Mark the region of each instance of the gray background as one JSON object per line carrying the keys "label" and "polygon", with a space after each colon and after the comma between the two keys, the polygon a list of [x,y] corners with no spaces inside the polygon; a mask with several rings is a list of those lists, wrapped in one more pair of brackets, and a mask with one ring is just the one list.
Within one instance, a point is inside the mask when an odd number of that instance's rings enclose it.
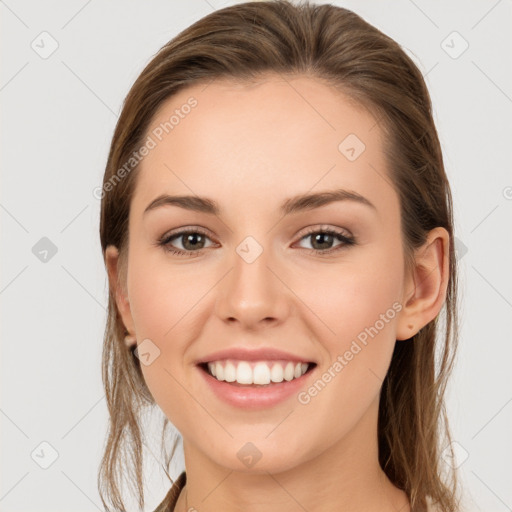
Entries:
{"label": "gray background", "polygon": [[[216,9],[234,3],[201,0],[172,2],[54,0],[47,2],[0,0],[2,51],[0,102],[2,111],[2,171],[0,204],[1,248],[0,298],[2,307],[1,393],[0,416],[1,442],[0,511],[102,510],[95,479],[107,428],[106,405],[100,377],[101,348],[107,298],[107,284],[98,237],[99,203],[91,191],[100,185],[112,133],[124,97],[143,66],[162,45],[194,21]],[[435,115],[454,196],[463,302],[461,340],[458,362],[449,391],[449,412],[458,454],[457,461],[465,490],[466,511],[512,511],[511,467],[512,463],[511,310],[512,306],[510,222],[512,205],[511,147],[511,0],[432,2],[422,0],[378,1],[336,1],[332,3],[350,8],[399,42],[423,71],[433,99]],[[159,503],[170,484],[150,453],[148,457],[147,511]],[[147,424],[158,425],[148,437],[148,450],[154,454],[161,410]],[[178,475],[183,461],[178,459],[171,476]]]}

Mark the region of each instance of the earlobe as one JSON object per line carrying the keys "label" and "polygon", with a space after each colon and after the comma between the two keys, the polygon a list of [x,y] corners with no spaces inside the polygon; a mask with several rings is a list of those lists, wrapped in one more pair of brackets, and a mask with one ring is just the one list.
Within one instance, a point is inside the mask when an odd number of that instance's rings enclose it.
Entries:
{"label": "earlobe", "polygon": [[409,339],[438,315],[445,301],[449,275],[449,260],[450,256],[449,247],[449,233],[443,227],[437,227],[429,232],[425,244],[415,251],[414,267],[406,280],[406,287],[403,294],[404,302],[397,324],[396,339],[401,340]]}
{"label": "earlobe", "polygon": [[119,252],[116,246],[110,245],[106,248],[105,255],[105,261],[108,273],[110,293],[115,297],[116,304],[124,324],[130,336],[134,336],[134,328],[129,301],[127,295],[124,283],[120,282],[119,273]]}

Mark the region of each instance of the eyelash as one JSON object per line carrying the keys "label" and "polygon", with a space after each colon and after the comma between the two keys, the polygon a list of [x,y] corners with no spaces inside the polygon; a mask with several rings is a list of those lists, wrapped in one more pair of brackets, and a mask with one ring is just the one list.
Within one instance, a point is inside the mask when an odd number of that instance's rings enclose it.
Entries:
{"label": "eyelash", "polygon": [[[335,252],[356,244],[355,238],[338,231],[331,228],[320,228],[316,227],[308,230],[299,240],[300,241],[314,234],[321,234],[332,235],[343,243],[328,250],[305,249],[308,253],[320,256],[328,256]],[[199,256],[204,249],[202,249],[195,251],[185,251],[173,248],[169,245],[172,240],[177,239],[183,236],[193,234],[200,234],[209,238],[208,234],[200,228],[195,228],[193,229],[185,230],[178,232],[164,235],[158,240],[157,245],[163,247],[164,250],[174,255],[189,257]]]}

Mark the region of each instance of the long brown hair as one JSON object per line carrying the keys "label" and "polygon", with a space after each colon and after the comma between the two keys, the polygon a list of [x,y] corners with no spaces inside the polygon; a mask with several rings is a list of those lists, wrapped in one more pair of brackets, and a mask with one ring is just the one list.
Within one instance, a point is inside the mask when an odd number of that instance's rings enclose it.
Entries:
{"label": "long brown hair", "polygon": [[[397,341],[389,370],[382,385],[378,423],[379,459],[381,466],[392,482],[407,493],[414,511],[424,511],[429,496],[441,512],[457,510],[456,475],[442,460],[442,450],[450,454],[450,437],[444,403],[444,392],[454,359],[457,337],[456,271],[451,194],[444,168],[440,144],[433,118],[430,96],[420,71],[398,44],[350,10],[330,5],[294,4],[284,0],[242,3],[215,11],[184,30],[162,48],[143,70],[128,93],[113,136],[103,181],[101,207],[100,236],[104,258],[107,245],[115,245],[120,253],[119,273],[121,282],[125,280],[129,212],[138,166],[127,168],[126,164],[144,143],[150,123],[163,102],[185,87],[222,78],[243,81],[255,79],[268,72],[288,76],[300,74],[326,81],[375,114],[386,139],[385,153],[392,182],[400,197],[404,252],[409,263],[416,248],[425,242],[428,231],[438,226],[445,227],[450,236],[449,282],[442,314],[423,328],[411,340]],[[102,370],[110,421],[108,436],[98,476],[100,495],[106,510],[125,510],[120,484],[126,476],[136,493],[141,510],[144,505],[142,464],[143,438],[141,415],[144,406],[154,406],[155,402],[145,383],[138,359],[126,347],[122,339],[126,333],[111,288],[104,340]],[[167,469],[176,447],[168,455],[163,439],[168,422],[165,418],[162,434],[163,458]]]}

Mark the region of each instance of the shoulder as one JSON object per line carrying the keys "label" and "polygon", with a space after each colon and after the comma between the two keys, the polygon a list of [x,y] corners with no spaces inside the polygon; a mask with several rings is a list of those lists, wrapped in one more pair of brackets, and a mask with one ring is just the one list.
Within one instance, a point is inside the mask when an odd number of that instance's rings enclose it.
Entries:
{"label": "shoulder", "polygon": [[157,507],[153,512],[173,512],[177,502],[180,493],[186,483],[186,473],[187,472],[183,471],[176,480],[161,503]]}

